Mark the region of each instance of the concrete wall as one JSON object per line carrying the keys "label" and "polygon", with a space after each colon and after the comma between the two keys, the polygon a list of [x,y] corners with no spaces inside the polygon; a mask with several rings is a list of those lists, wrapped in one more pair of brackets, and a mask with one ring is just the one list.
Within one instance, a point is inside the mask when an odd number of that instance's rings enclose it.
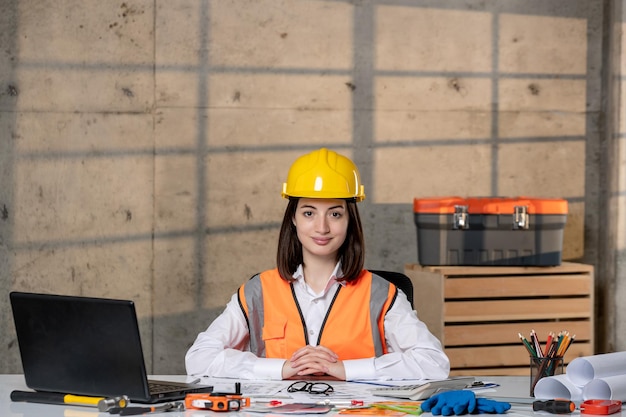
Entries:
{"label": "concrete wall", "polygon": [[615,250],[607,251],[614,254],[614,258],[610,259],[610,264],[616,266],[613,274],[615,278],[613,285],[609,286],[609,295],[615,306],[615,313],[612,317],[610,330],[614,336],[616,350],[626,350],[626,307],[624,301],[626,297],[626,118],[624,114],[626,107],[626,79],[623,74],[626,74],[626,26],[626,5],[624,1],[615,2],[612,15],[614,18],[611,35],[617,41],[613,44],[619,44],[620,53],[612,53],[613,58],[610,72],[612,83],[612,92],[610,96],[616,104],[611,110],[610,117],[612,128],[609,150],[613,156],[612,161],[614,171],[611,176],[613,180],[610,192],[610,211],[607,217],[611,219],[611,224],[616,235],[609,238],[615,241]]}
{"label": "concrete wall", "polygon": [[566,198],[570,206],[563,248],[564,259],[594,264],[598,269],[598,346],[602,351],[626,349],[626,338],[614,335],[626,307],[616,306],[615,295],[624,293],[625,249],[624,121],[618,116],[624,105],[615,89],[626,61],[621,54],[621,3],[583,0],[515,1],[148,0],[105,1],[97,0],[0,0],[0,201],[0,315],[0,372],[22,372],[7,295],[12,289],[131,299],[137,304],[149,371],[156,374],[184,372],[183,356],[188,346],[219,312],[236,288],[254,273],[273,266],[278,229],[285,203],[279,193],[290,163],[300,154],[324,145],[352,157],[360,168],[368,197],[360,206],[367,234],[367,267],[402,271],[405,263],[417,263],[417,245],[412,206],[414,196],[528,196]]}

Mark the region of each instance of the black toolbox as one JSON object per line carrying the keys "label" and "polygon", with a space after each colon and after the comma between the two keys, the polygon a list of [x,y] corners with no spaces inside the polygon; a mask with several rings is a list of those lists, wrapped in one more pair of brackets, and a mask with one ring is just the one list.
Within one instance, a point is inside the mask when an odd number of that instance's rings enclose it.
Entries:
{"label": "black toolbox", "polygon": [[435,197],[435,198],[414,198],[414,218],[417,230],[418,262],[422,265],[468,265],[555,266],[561,264],[564,229],[568,211],[568,204],[566,200],[523,197],[510,198],[506,197]]}

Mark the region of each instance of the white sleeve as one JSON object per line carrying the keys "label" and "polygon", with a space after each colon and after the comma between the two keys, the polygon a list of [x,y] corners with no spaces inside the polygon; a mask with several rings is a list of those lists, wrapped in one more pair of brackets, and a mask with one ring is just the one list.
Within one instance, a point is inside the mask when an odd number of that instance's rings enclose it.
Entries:
{"label": "white sleeve", "polygon": [[227,304],[225,309],[210,325],[206,331],[199,333],[195,341],[186,354],[185,363],[187,374],[193,376],[202,376],[223,377],[247,379],[282,379],[282,367],[285,359],[273,359],[259,358],[249,351],[249,336],[247,323],[239,305],[237,292]]}
{"label": "white sleeve", "polygon": [[448,378],[450,369],[450,362],[443,350],[441,343],[428,329],[424,323],[418,319],[417,313],[413,310],[404,293],[400,289],[396,300],[385,317],[384,324],[388,353],[369,361],[364,360],[344,361],[347,380],[370,379],[388,380],[393,379],[443,379]]}

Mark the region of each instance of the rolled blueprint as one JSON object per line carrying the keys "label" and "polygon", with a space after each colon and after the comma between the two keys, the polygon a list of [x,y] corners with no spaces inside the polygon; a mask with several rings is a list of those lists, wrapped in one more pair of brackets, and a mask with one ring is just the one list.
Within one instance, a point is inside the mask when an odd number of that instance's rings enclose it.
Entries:
{"label": "rolled blueprint", "polygon": [[538,399],[551,399],[558,398],[569,399],[573,401],[581,401],[583,397],[581,388],[572,383],[565,373],[558,375],[541,378],[537,383],[534,390],[534,396]]}
{"label": "rolled blueprint", "polygon": [[574,384],[581,387],[584,386],[592,380],[617,375],[626,376],[626,352],[617,352],[591,356],[579,357],[571,361],[567,366],[566,371],[569,378]]}
{"label": "rolled blueprint", "polygon": [[619,400],[626,401],[626,375],[617,375],[606,377],[593,380],[583,387],[583,400],[592,399]]}

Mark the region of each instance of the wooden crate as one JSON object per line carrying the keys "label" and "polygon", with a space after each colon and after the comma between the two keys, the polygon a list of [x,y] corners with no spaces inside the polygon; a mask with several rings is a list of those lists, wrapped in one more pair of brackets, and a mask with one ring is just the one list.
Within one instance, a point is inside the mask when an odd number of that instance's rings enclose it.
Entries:
{"label": "wooden crate", "polygon": [[529,375],[529,356],[517,334],[521,333],[528,338],[530,331],[534,328],[543,343],[549,331],[557,333],[565,329],[577,337],[565,355],[566,364],[576,357],[594,355],[594,328],[593,305],[594,271],[591,265],[564,262],[560,266],[548,267],[471,266],[423,266],[408,263],[405,267],[405,273],[413,281],[415,305],[419,318],[427,324],[432,333],[440,339],[451,362],[451,375]]}

